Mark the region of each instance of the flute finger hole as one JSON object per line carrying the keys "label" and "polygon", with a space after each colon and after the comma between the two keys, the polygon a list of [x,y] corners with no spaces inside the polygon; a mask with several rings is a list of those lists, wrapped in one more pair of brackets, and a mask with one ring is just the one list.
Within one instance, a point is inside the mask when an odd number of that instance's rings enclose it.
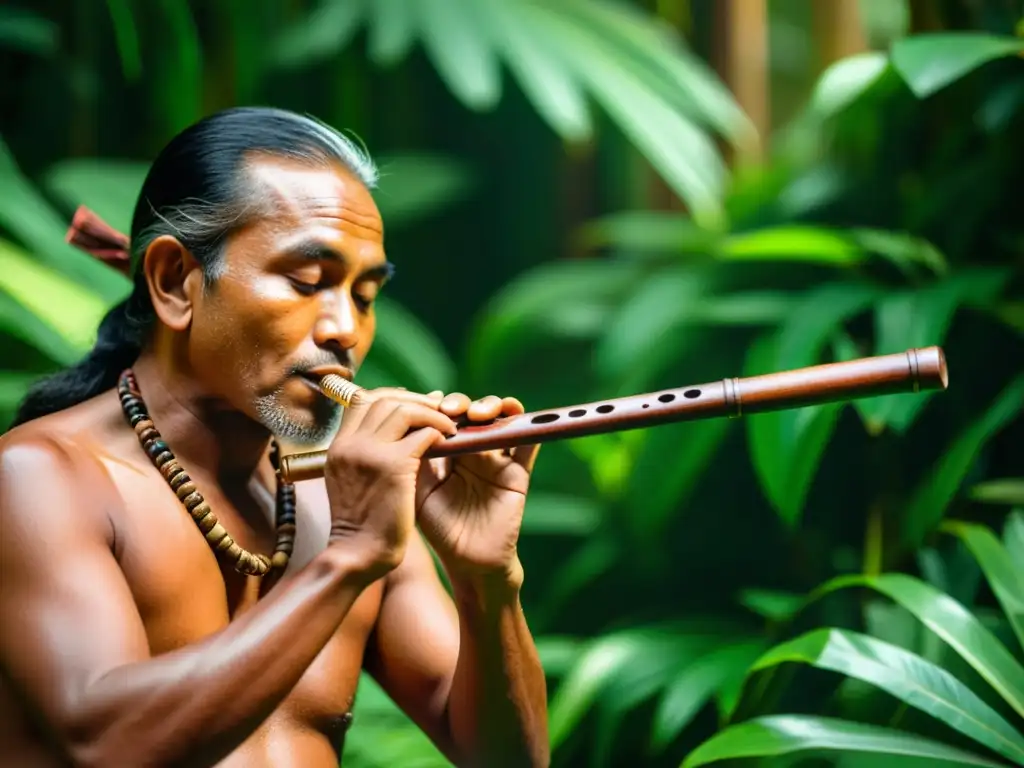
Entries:
{"label": "flute finger hole", "polygon": [[684,392],[684,397],[688,399],[693,399],[698,398],[701,394],[701,390],[697,389],[690,389]]}
{"label": "flute finger hole", "polygon": [[573,418],[578,418],[586,415],[586,409],[575,409],[570,411],[568,415]]}
{"label": "flute finger hole", "polygon": [[665,403],[671,402],[675,399],[675,395],[671,394],[663,394],[658,397],[658,401]]}
{"label": "flute finger hole", "polygon": [[550,413],[548,414],[542,414],[535,417],[531,420],[532,423],[539,424],[548,423],[553,422],[559,419],[559,415],[555,413]]}
{"label": "flute finger hole", "polygon": [[596,407],[596,411],[603,414],[612,412],[614,410],[614,406],[605,404],[607,405],[603,405]]}

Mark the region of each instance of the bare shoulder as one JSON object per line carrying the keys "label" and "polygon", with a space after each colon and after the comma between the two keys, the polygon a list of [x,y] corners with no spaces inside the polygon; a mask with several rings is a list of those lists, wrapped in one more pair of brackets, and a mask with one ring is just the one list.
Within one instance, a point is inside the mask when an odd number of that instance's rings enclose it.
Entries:
{"label": "bare shoulder", "polygon": [[83,532],[87,529],[110,539],[113,533],[108,513],[118,497],[114,486],[97,455],[83,442],[70,437],[61,429],[62,419],[53,419],[20,426],[0,436],[0,521],[7,533],[13,533],[26,526],[32,530],[43,530],[71,524],[74,529]]}

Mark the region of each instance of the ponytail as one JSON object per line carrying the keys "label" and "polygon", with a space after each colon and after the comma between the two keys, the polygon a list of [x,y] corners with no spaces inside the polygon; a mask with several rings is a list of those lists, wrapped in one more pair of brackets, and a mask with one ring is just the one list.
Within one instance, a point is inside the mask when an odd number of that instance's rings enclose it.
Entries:
{"label": "ponytail", "polygon": [[121,372],[136,362],[141,351],[146,323],[131,311],[137,292],[108,311],[100,324],[95,345],[83,359],[70,367],[37,381],[29,390],[19,407],[11,427],[77,405],[114,387]]}

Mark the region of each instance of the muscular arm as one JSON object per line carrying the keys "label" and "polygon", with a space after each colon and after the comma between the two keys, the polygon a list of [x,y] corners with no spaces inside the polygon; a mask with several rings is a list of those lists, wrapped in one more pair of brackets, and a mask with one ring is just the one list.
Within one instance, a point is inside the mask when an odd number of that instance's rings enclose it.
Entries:
{"label": "muscular arm", "polygon": [[429,552],[420,537],[413,537],[402,564],[389,575],[375,634],[367,654],[366,669],[454,763],[461,767],[530,768],[549,765],[546,686],[542,667],[521,607],[516,584],[499,588],[453,582],[454,602],[442,586]]}
{"label": "muscular arm", "polygon": [[106,512],[120,501],[102,468],[51,443],[11,446],[0,453],[0,665],[72,766],[211,766],[240,745],[289,692],[341,622],[366,583],[335,549],[329,549],[294,577],[283,581],[251,610],[222,631],[197,644],[150,659],[144,629],[112,551],[112,535]]}

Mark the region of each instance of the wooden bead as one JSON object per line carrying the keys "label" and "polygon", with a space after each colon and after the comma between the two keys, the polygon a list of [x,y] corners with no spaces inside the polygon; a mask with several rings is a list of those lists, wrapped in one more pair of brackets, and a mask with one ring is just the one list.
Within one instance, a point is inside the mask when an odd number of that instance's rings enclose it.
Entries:
{"label": "wooden bead", "polygon": [[170,480],[169,483],[172,489],[176,492],[179,487],[183,484],[190,481],[191,479],[185,471],[177,475]]}
{"label": "wooden bead", "polygon": [[177,461],[173,459],[160,467],[160,471],[168,482],[171,482],[174,476],[184,471]]}
{"label": "wooden bead", "polygon": [[222,540],[215,546],[215,551],[219,553],[226,553],[233,545],[237,546],[232,537],[226,534]]}
{"label": "wooden bead", "polygon": [[217,521],[210,529],[205,532],[205,538],[212,546],[216,546],[218,544],[228,535],[226,529]]}
{"label": "wooden bead", "polygon": [[192,509],[190,512],[195,522],[200,523],[206,516],[212,514],[212,511],[209,505],[204,500],[204,502]]}
{"label": "wooden bead", "polygon": [[225,558],[230,562],[236,563],[244,551],[236,542],[232,541],[231,545],[224,553]]}
{"label": "wooden bead", "polygon": [[282,551],[275,552],[271,561],[272,567],[276,570],[282,570],[286,568],[290,559],[289,555]]}
{"label": "wooden bead", "polygon": [[182,498],[182,503],[189,512],[204,501],[203,497],[198,492],[193,492],[183,499]]}
{"label": "wooden bead", "polygon": [[183,501],[191,494],[195,493],[197,489],[194,483],[190,480],[184,482],[175,489],[176,494],[181,501]]}
{"label": "wooden bead", "polygon": [[197,525],[202,533],[206,534],[217,525],[219,524],[218,520],[215,514],[211,512],[205,516],[202,520],[197,521]]}

